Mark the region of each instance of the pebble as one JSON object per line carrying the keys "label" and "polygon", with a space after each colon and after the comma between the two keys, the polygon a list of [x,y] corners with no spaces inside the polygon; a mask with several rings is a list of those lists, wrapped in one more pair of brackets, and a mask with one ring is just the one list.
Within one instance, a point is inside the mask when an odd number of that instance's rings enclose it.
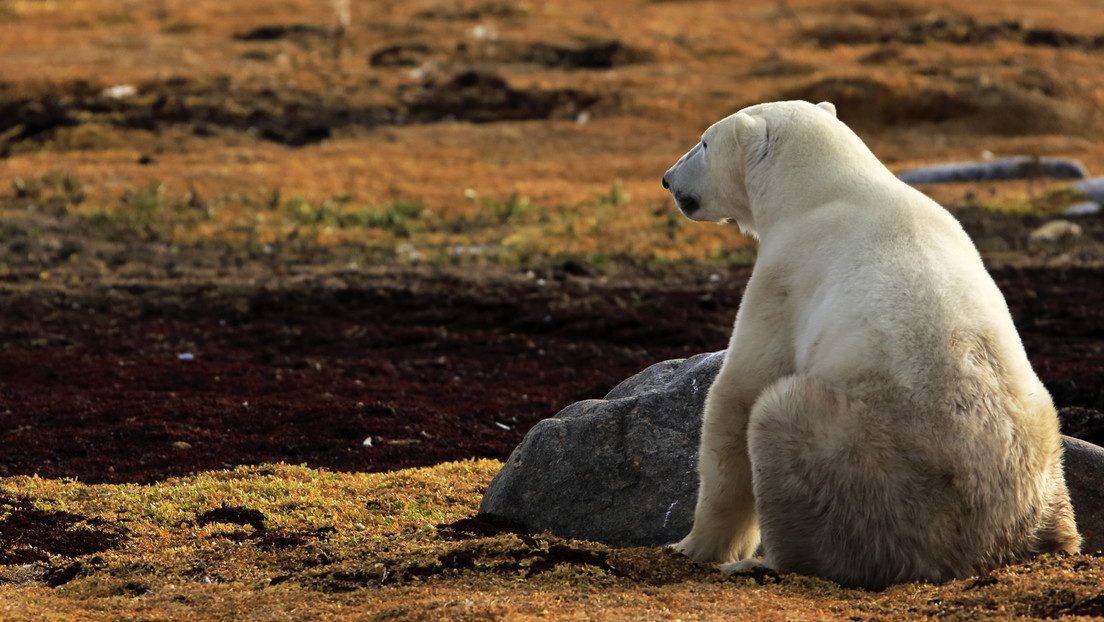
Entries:
{"label": "pebble", "polygon": [[1039,243],[1053,243],[1065,241],[1072,241],[1078,239],[1083,233],[1082,228],[1078,225],[1067,220],[1054,220],[1046,223],[1033,231],[1029,235],[1029,241]]}

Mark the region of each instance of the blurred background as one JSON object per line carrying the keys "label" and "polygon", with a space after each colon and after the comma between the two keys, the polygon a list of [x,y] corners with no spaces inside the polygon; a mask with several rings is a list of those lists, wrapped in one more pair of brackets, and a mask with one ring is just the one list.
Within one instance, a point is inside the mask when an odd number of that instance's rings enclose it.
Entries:
{"label": "blurred background", "polygon": [[[1096,146],[1104,119],[1104,3],[1092,2],[747,1],[482,2],[474,0],[390,2],[361,0],[189,1],[1,0],[0,5],[0,179],[13,195],[46,197],[54,207],[81,217],[133,221],[175,244],[222,241],[250,252],[308,252],[343,244],[367,261],[524,263],[550,256],[572,256],[585,261],[727,259],[745,243],[734,231],[692,225],[677,217],[657,180],[710,123],[747,105],[777,99],[829,100],[894,171],[926,163],[1015,155],[1076,157],[1091,173],[1104,171],[1104,156]],[[966,198],[1008,209],[1046,193],[1046,184],[930,189],[944,203]]]}

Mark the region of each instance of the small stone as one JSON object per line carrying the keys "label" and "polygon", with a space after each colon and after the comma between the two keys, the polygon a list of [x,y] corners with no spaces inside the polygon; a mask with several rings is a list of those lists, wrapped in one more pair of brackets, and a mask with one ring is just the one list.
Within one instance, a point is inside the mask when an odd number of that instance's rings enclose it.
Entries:
{"label": "small stone", "polygon": [[1029,235],[1029,242],[1036,244],[1057,244],[1070,243],[1080,238],[1083,232],[1080,226],[1067,220],[1054,220],[1046,223],[1033,231]]}

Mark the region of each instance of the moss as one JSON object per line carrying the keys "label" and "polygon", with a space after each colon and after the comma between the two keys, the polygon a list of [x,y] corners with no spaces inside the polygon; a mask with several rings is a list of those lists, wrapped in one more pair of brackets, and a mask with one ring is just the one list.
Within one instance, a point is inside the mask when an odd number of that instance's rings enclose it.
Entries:
{"label": "moss", "polygon": [[378,617],[395,619],[564,618],[601,616],[608,620],[648,617],[706,619],[736,615],[775,620],[785,616],[917,619],[933,616],[971,617],[1091,615],[1100,611],[1097,577],[1104,572],[1104,559],[1090,556],[1049,556],[974,579],[939,585],[907,584],[876,593],[844,588],[823,578],[775,574],[729,577],[664,548],[613,549],[603,544],[528,533],[511,526],[473,519],[483,490],[502,464],[496,461],[472,460],[390,473],[346,474],[284,464],[252,466],[173,479],[154,485],[86,485],[76,481],[22,477],[0,478],[0,520],[21,509],[61,517],[85,530],[118,532],[124,525],[127,537],[111,542],[107,548],[69,556],[45,551],[41,560],[0,565],[0,612],[34,619],[229,618],[249,609],[262,619],[293,611],[311,619]]}

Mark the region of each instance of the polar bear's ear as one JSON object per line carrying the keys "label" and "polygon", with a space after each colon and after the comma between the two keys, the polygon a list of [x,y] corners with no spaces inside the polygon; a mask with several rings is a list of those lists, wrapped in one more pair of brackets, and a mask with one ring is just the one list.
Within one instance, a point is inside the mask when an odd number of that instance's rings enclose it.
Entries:
{"label": "polar bear's ear", "polygon": [[739,112],[734,117],[733,131],[739,145],[743,151],[745,160],[749,164],[759,164],[766,158],[769,145],[768,134],[769,130],[766,126],[766,120],[757,116],[753,116],[743,112]]}
{"label": "polar bear's ear", "polygon": [[834,104],[828,101],[824,101],[817,104],[817,108],[818,107],[829,112],[834,116],[838,116],[836,108]]}
{"label": "polar bear's ear", "polygon": [[759,126],[763,123],[762,119],[755,118],[744,112],[737,112],[733,118],[733,131],[739,144],[746,144],[753,136],[761,131]]}

